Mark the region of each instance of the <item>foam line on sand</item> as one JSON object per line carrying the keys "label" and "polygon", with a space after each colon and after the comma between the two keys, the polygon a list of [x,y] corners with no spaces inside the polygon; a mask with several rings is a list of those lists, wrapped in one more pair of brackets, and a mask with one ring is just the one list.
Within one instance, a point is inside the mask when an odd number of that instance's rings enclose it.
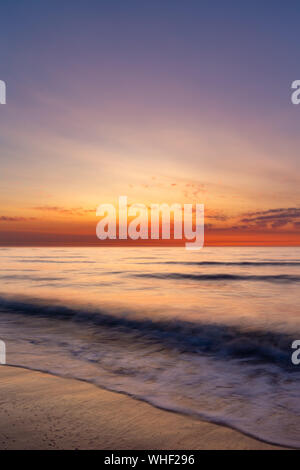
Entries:
{"label": "foam line on sand", "polygon": [[159,409],[125,395],[104,390],[85,382],[60,377],[16,367],[0,366],[0,450],[9,449],[105,449],[109,450],[164,449],[276,449],[280,448],[259,441],[228,428]]}

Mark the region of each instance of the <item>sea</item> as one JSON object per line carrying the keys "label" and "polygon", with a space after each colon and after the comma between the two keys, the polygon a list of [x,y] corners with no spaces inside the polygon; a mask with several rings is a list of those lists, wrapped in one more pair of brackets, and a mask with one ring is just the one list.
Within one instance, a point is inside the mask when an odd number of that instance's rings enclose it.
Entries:
{"label": "sea", "polygon": [[205,247],[199,251],[188,251],[183,248],[119,247],[59,247],[1,248],[0,252],[0,339],[6,343],[6,364],[86,381],[106,389],[125,394],[163,409],[227,426],[264,441],[290,447],[300,448],[300,366],[292,363],[293,342],[300,339],[299,289],[300,285],[300,247]]}

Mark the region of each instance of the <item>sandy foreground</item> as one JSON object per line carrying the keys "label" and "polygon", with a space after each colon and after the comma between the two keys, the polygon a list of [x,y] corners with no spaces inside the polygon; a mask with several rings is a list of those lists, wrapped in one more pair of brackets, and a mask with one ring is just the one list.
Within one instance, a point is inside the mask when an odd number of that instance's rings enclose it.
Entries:
{"label": "sandy foreground", "polygon": [[111,450],[164,449],[278,449],[278,448],[253,439],[231,429],[161,410],[148,404],[117,393],[110,392],[84,382],[63,378],[19,368],[0,366],[0,449],[106,449]]}

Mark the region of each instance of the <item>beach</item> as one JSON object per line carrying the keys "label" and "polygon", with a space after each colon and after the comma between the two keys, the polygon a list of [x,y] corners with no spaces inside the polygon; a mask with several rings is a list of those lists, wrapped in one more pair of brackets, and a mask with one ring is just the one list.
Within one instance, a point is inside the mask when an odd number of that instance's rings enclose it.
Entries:
{"label": "beach", "polygon": [[108,450],[193,449],[280,449],[251,438],[231,429],[156,408],[144,402],[136,400],[123,394],[107,391],[86,382],[58,377],[21,368],[0,366],[0,450],[26,449],[101,449]]}

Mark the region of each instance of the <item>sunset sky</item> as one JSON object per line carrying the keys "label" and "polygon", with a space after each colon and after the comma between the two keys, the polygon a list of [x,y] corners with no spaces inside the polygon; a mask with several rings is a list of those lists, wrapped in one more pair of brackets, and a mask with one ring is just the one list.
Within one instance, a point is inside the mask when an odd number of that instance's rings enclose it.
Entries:
{"label": "sunset sky", "polygon": [[102,203],[117,203],[119,195],[127,195],[130,203],[204,203],[206,212],[206,240],[208,244],[300,244],[300,187],[299,183],[300,107],[291,104],[291,82],[300,78],[299,55],[299,26],[300,2],[290,0],[287,8],[282,9],[282,2],[274,0],[244,2],[236,1],[118,0],[11,1],[1,2],[0,77],[7,84],[7,105],[0,105],[0,245],[64,243],[100,244],[95,235],[97,206]]}

